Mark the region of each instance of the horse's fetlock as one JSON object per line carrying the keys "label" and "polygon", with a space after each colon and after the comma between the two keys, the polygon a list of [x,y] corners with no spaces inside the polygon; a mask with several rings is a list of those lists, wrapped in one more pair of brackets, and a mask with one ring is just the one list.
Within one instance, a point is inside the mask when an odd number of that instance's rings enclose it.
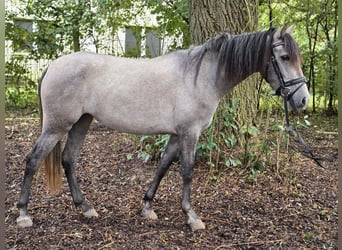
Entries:
{"label": "horse's fetlock", "polygon": [[191,207],[190,203],[186,202],[188,203],[183,202],[182,205],[182,211],[186,214],[188,214],[191,209]]}
{"label": "horse's fetlock", "polygon": [[151,202],[153,199],[154,194],[151,192],[147,192],[144,197],[143,200],[146,202]]}
{"label": "horse's fetlock", "polygon": [[91,206],[86,203],[84,199],[77,199],[79,200],[74,200],[74,204],[76,208],[77,208],[81,207],[83,211],[86,211],[92,208]]}

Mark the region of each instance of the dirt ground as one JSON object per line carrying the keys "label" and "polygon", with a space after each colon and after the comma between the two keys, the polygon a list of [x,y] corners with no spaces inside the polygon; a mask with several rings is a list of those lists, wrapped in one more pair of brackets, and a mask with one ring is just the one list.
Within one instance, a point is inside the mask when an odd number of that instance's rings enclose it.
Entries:
{"label": "dirt ground", "polygon": [[[320,119],[316,119],[317,125],[305,131],[303,135],[316,152],[323,156],[334,156],[333,160],[324,164],[325,169],[320,168],[311,160],[302,156],[293,157],[290,163],[285,158],[278,172],[270,169],[259,174],[255,182],[248,182],[244,170],[228,168],[222,172],[217,180],[210,178],[209,169],[203,162],[197,162],[192,187],[192,204],[195,211],[199,214],[206,225],[206,229],[193,233],[186,224],[186,219],[180,208],[182,182],[180,177],[178,164],[174,164],[160,186],[153,206],[160,219],[156,221],[145,220],[139,214],[143,204],[142,198],[154,174],[156,162],[144,162],[136,157],[136,146],[129,136],[111,131],[97,123],[92,124],[80,156],[77,174],[83,193],[99,214],[99,218],[85,219],[81,214],[81,210],[74,208],[65,177],[63,181],[62,193],[53,197],[47,192],[43,179],[43,173],[37,175],[32,185],[29,209],[34,225],[30,228],[20,229],[15,225],[18,212],[16,205],[24,172],[23,160],[26,153],[30,150],[39,134],[39,119],[27,116],[15,116],[7,118],[5,123],[6,135],[5,148],[6,152],[6,198],[5,203],[6,249],[184,249],[337,249],[337,188],[338,170],[337,153],[337,117]],[[330,119],[325,123],[320,121]]]}

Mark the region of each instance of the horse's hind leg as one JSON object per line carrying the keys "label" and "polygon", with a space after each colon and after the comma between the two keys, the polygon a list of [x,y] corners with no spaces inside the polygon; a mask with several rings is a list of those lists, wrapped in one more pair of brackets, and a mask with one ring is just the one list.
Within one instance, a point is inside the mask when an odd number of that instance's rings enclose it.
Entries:
{"label": "horse's hind leg", "polygon": [[68,136],[65,147],[63,151],[62,158],[62,162],[65,173],[70,189],[74,203],[76,207],[81,207],[83,212],[84,216],[88,217],[99,216],[96,212],[85,200],[82,194],[76,177],[75,170],[76,160],[90,125],[93,119],[92,115],[85,114],[73,125],[72,129],[68,132]]}
{"label": "horse's hind leg", "polygon": [[28,206],[30,191],[31,186],[34,175],[39,167],[52,149],[54,148],[58,141],[60,141],[64,134],[64,132],[59,132],[51,133],[46,131],[42,133],[34,147],[31,151],[26,157],[26,165],[23,182],[18,204],[17,203],[18,210],[19,208],[20,215],[17,219],[17,223],[19,227],[28,227],[32,226],[32,221],[28,213]]}
{"label": "horse's hind leg", "polygon": [[152,183],[150,187],[146,193],[144,198],[145,204],[145,206],[141,213],[144,217],[152,219],[157,219],[157,215],[155,213],[152,209],[151,203],[154,197],[160,183],[160,182],[167,172],[171,165],[173,160],[177,154],[179,150],[178,141],[178,136],[174,135],[173,134],[169,140],[169,141],[165,151],[160,161],[157,172]]}

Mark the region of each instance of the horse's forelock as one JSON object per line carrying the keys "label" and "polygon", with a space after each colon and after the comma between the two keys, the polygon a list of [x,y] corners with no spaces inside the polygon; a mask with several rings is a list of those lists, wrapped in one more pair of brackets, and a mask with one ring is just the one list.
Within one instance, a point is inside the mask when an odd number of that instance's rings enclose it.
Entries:
{"label": "horse's forelock", "polygon": [[290,62],[295,63],[299,63],[297,62],[303,63],[303,59],[301,55],[300,50],[298,45],[291,35],[287,33],[285,33],[282,37],[284,43],[285,49],[287,52],[290,59]]}

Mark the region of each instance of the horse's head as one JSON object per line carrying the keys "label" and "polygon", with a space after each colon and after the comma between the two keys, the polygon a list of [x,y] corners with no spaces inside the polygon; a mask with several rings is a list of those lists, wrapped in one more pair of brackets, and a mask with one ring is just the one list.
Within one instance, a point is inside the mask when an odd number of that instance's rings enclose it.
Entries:
{"label": "horse's head", "polygon": [[306,80],[301,69],[302,62],[302,58],[297,44],[291,35],[294,26],[287,27],[285,25],[283,28],[278,30],[274,33],[271,49],[271,54],[265,75],[266,80],[276,92],[276,94],[286,98],[289,110],[298,110],[305,109],[308,103],[310,95],[306,84]]}

